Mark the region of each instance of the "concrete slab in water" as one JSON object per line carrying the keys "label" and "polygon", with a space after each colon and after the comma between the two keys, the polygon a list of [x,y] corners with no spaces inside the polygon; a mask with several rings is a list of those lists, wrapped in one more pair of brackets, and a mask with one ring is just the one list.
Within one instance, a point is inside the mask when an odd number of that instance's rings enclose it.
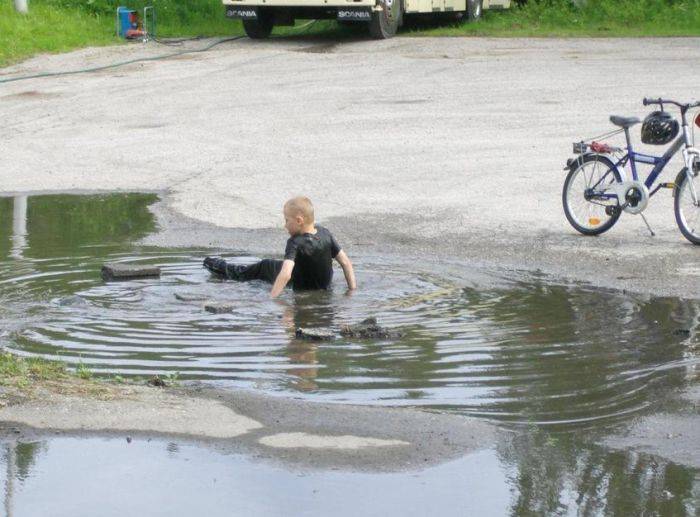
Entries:
{"label": "concrete slab in water", "polygon": [[161,271],[159,267],[155,266],[146,266],[127,264],[114,263],[112,264],[105,264],[101,270],[101,276],[105,281],[120,280],[125,280],[139,278],[160,277]]}
{"label": "concrete slab in water", "polygon": [[324,341],[331,340],[335,339],[335,333],[331,329],[323,328],[308,328],[298,327],[295,332],[295,336],[299,339],[314,341]]}

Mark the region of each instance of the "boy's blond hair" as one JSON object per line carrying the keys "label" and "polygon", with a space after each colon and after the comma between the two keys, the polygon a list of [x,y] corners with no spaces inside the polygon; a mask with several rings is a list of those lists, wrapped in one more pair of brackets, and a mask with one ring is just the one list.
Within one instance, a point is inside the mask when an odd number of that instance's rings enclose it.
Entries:
{"label": "boy's blond hair", "polygon": [[314,208],[312,203],[309,198],[300,196],[289,199],[284,206],[284,211],[294,217],[301,215],[305,224],[312,224],[314,221]]}

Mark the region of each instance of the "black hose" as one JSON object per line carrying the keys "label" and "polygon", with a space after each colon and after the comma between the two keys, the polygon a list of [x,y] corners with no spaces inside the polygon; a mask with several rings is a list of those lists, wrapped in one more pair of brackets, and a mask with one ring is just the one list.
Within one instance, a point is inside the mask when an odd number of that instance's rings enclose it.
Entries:
{"label": "black hose", "polygon": [[4,79],[0,79],[0,84],[37,78],[52,77],[94,72],[123,66],[134,63],[160,60],[190,53],[198,53],[207,51],[216,46],[223,43],[245,38],[247,36],[238,36],[234,37],[220,39],[201,49],[184,50],[168,54],[150,57],[138,58],[121,62],[96,67],[77,70],[61,72],[49,72],[26,76],[15,77]]}

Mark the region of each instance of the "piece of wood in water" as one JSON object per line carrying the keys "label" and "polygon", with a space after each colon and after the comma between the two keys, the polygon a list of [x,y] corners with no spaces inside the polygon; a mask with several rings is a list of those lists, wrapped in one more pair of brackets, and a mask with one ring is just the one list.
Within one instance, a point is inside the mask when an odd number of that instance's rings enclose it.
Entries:
{"label": "piece of wood in water", "polygon": [[124,280],[142,278],[160,277],[161,271],[159,267],[155,266],[151,266],[115,263],[113,264],[104,264],[101,270],[101,276],[105,281],[116,280]]}
{"label": "piece of wood in water", "polygon": [[186,293],[175,293],[174,295],[176,299],[181,301],[188,302],[192,302],[203,301],[207,300],[207,297],[203,295],[192,294]]}
{"label": "piece of wood in water", "polygon": [[208,312],[216,314],[231,313],[236,309],[236,305],[230,303],[222,302],[209,302],[204,305],[204,309]]}

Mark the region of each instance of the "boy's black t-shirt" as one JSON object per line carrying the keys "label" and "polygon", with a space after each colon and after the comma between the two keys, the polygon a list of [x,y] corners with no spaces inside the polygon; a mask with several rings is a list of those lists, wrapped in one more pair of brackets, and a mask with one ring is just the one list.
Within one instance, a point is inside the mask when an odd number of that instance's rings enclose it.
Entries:
{"label": "boy's black t-shirt", "polygon": [[332,261],[342,249],[333,236],[326,228],[317,225],[315,234],[307,233],[290,237],[287,242],[284,258],[295,262],[292,274],[292,285],[295,290],[326,289],[330,286],[333,274]]}

